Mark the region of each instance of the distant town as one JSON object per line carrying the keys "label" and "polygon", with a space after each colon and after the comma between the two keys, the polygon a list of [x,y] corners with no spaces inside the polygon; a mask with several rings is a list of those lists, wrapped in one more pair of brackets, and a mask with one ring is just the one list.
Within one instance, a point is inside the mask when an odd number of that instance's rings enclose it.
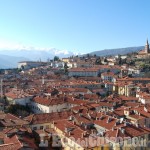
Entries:
{"label": "distant town", "polygon": [[95,54],[75,55],[64,58],[60,58],[56,56],[52,59],[46,62],[38,61],[24,61],[18,62],[18,67],[15,69],[1,69],[0,72],[0,150],[58,150],[150,150],[150,49],[148,39],[147,40],[144,48],[137,52],[130,52],[126,54],[110,56],[99,56]]}

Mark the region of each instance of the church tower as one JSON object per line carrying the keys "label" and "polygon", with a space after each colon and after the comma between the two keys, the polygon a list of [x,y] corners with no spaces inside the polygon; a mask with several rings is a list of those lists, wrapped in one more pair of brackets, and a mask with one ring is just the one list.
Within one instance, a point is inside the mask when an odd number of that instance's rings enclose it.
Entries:
{"label": "church tower", "polygon": [[145,46],[145,53],[150,53],[149,47],[148,38]]}

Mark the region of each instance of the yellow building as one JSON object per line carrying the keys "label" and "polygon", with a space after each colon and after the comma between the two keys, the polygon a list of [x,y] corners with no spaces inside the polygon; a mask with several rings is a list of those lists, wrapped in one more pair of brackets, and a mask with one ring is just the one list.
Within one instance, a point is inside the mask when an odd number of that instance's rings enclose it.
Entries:
{"label": "yellow building", "polygon": [[69,63],[70,59],[68,58],[62,58],[62,61],[68,63]]}
{"label": "yellow building", "polygon": [[145,58],[150,57],[150,51],[149,47],[148,38],[144,49],[139,52],[137,56],[137,58]]}
{"label": "yellow building", "polygon": [[79,127],[75,125],[72,121],[64,120],[59,120],[61,121],[56,121],[54,124],[54,128],[57,133],[61,139],[61,143],[64,150],[109,150],[109,144],[107,144],[104,140],[104,143],[102,143],[100,142],[100,138],[98,137],[91,136],[87,131],[83,130]]}

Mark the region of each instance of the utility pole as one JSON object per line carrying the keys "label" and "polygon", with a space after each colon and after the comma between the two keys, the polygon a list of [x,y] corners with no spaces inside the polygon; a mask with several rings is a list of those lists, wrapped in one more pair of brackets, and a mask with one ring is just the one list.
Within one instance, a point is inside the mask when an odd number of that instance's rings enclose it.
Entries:
{"label": "utility pole", "polygon": [[44,76],[42,78],[42,85],[44,85],[45,81]]}
{"label": "utility pole", "polygon": [[1,99],[3,96],[3,79],[1,79]]}

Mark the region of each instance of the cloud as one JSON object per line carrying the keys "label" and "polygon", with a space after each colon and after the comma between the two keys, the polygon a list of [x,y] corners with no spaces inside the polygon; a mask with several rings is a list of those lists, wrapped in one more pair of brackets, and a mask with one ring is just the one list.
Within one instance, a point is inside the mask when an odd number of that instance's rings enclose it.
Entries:
{"label": "cloud", "polygon": [[28,49],[29,47],[30,46],[26,46],[21,43],[16,43],[4,40],[0,40],[0,50],[15,50]]}
{"label": "cloud", "polygon": [[4,40],[0,40],[0,48],[1,52],[3,50],[29,50],[42,51],[46,51],[54,54],[55,55],[59,55],[63,54],[64,55],[78,55],[81,53],[76,52],[78,51],[71,52],[67,50],[60,50],[56,48],[52,47],[38,47],[31,45],[25,45],[21,43],[17,43]]}
{"label": "cloud", "polygon": [[51,50],[56,48],[48,47],[38,47],[31,45],[25,45],[21,43],[17,43],[4,40],[0,40],[0,50],[35,50],[46,51]]}
{"label": "cloud", "polygon": [[48,48],[44,48],[36,47],[32,45],[26,45],[20,42],[14,42],[2,39],[0,39],[0,50],[29,50],[33,49],[38,50],[45,50]]}

